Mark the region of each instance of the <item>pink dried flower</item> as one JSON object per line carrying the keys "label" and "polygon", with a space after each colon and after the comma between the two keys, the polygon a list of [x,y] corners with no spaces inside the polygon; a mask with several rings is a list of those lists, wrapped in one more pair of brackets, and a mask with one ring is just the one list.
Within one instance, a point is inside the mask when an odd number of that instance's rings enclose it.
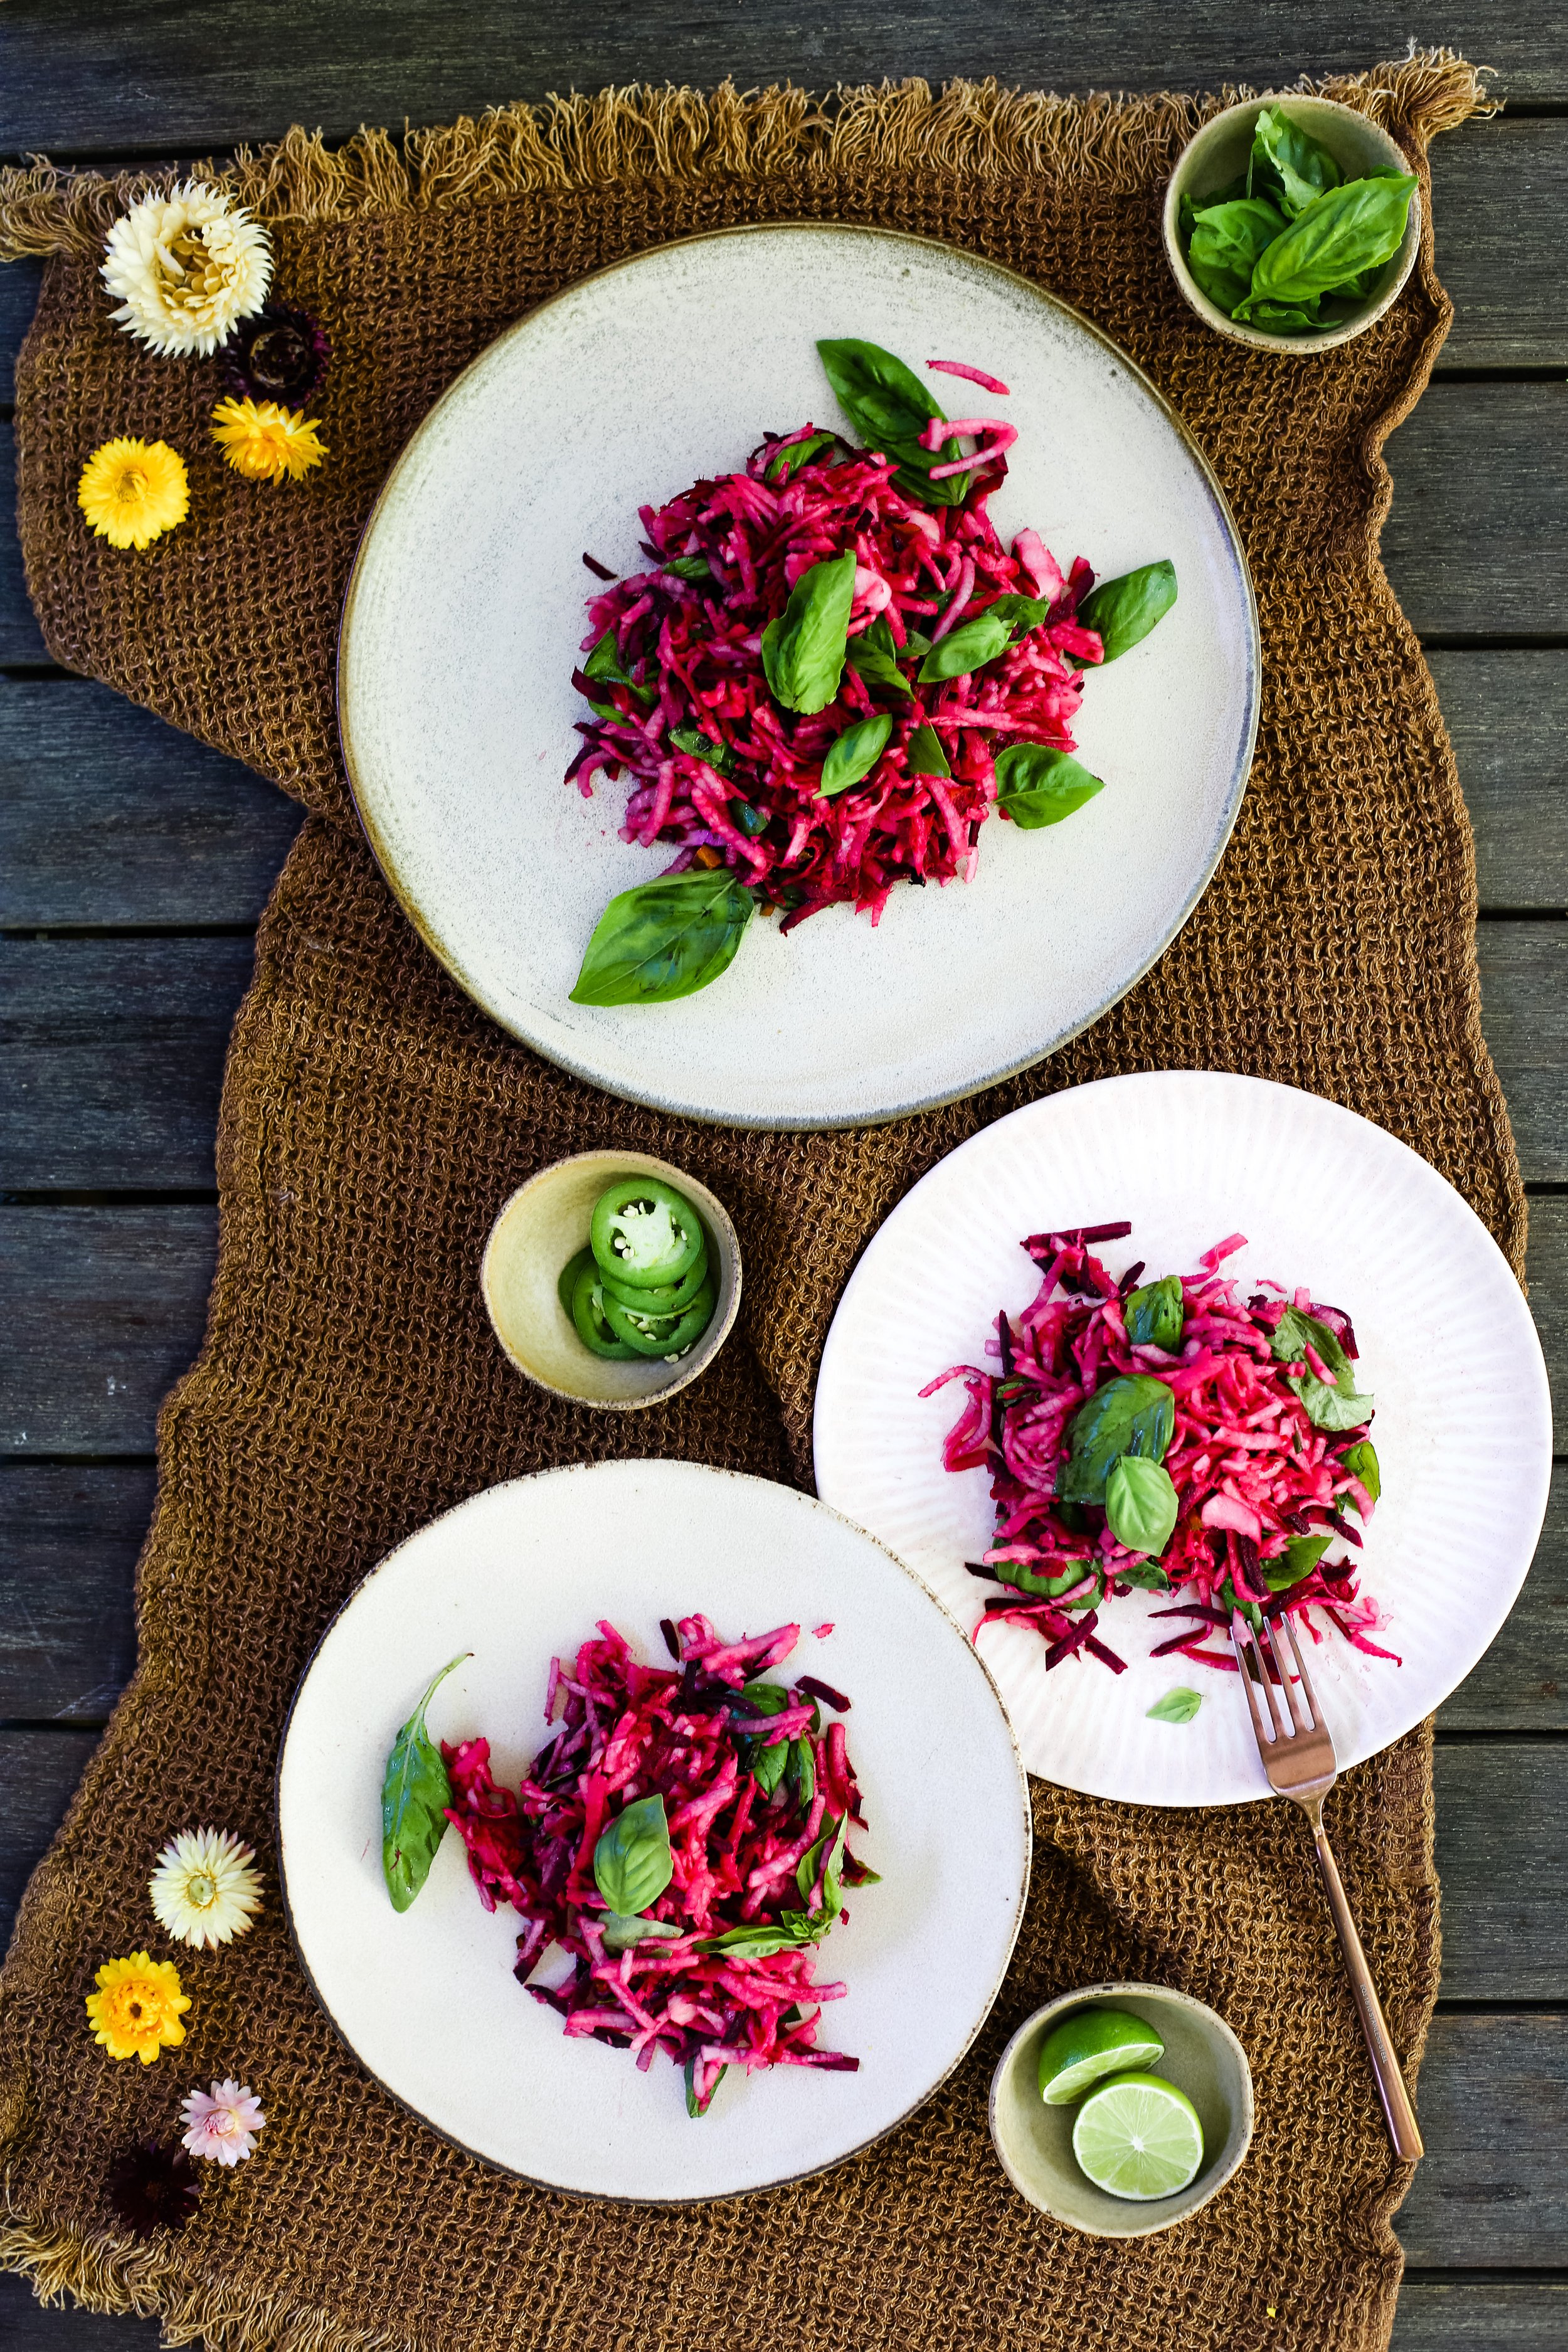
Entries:
{"label": "pink dried flower", "polygon": [[191,2155],[231,2167],[248,2158],[255,2147],[256,2137],[267,2122],[264,2110],[248,2088],[231,2079],[213,2082],[210,2094],[195,2091],[182,2103],[182,2119],[186,2126],[182,2145]]}

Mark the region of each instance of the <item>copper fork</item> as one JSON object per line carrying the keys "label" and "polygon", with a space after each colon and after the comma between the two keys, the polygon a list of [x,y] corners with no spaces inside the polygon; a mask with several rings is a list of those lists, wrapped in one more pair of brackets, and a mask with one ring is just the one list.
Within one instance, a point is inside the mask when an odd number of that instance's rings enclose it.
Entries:
{"label": "copper fork", "polygon": [[1342,1951],[1393,2147],[1400,2158],[1415,2161],[1425,2154],[1423,2143],[1363,1950],[1323,1824],[1321,1803],[1338,1777],[1333,1745],[1316,1699],[1291,1626],[1286,1617],[1264,1622],[1268,1653],[1252,1625],[1237,1612],[1231,1620],[1231,1633],[1266,1776],[1273,1791],[1300,1804],[1309,1819],[1322,1881]]}

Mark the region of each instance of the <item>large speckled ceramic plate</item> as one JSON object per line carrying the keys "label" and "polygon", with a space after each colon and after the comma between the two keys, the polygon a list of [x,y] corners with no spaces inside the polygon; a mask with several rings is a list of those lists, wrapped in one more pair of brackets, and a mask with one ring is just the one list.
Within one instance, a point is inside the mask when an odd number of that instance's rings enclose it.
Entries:
{"label": "large speckled ceramic plate", "polygon": [[[658,2202],[740,2194],[827,2168],[893,2128],[957,2065],[996,1999],[1018,1927],[1030,1864],[1030,1811],[1021,1759],[992,1680],[954,1621],[881,1545],[813,1498],[774,1484],[676,1461],[632,1461],[549,1472],[485,1491],[416,1533],[372,1572],[329,1630],[302,1681],[286,1732],[278,1782],[283,1890],[300,1954],[321,2002],[361,2062],[400,2100],[457,2144],[532,2181],[577,2193]],[[789,2068],[725,2079],[700,2123],[687,2117],[681,2073],[663,2057],[643,2074],[626,2053],[563,2034],[561,2021],[513,1980],[517,1915],[484,1912],[455,1834],[443,1840],[427,1883],[406,1914],[394,1912],[381,1879],[379,1790],[391,1741],[436,1667],[471,1650],[431,1705],[431,1732],[448,1740],[486,1734],[497,1779],[513,1786],[545,1737],[542,1714],[551,1657],[571,1655],[604,1617],[649,1662],[667,1663],[658,1620],[698,1611],[736,1635],[796,1621],[804,1631],[793,1663],[850,1696],[846,1721],[868,1824],[856,1847],[883,1881],[857,1893],[818,1961],[818,1977],[848,1989],[824,2010],[821,2046],[857,2053],[858,2073]],[[541,1961],[541,1980],[559,1981],[563,1954]]]}
{"label": "large speckled ceramic plate", "polygon": [[[847,1287],[826,1344],[816,1400],[815,1454],[819,1493],[891,1546],[967,1625],[977,1624],[987,1588],[963,1570],[990,1542],[989,1475],[942,1471],[941,1444],[963,1401],[957,1383],[921,1402],[918,1390],[953,1362],[979,1362],[1000,1307],[1016,1315],[1037,1292],[1038,1270],[1017,1244],[1026,1234],[1131,1219],[1132,1234],[1102,1252],[1110,1270],[1192,1271],[1201,1251],[1240,1230],[1248,1245],[1225,1265],[1247,1288],[1262,1277],[1304,1286],[1352,1318],[1363,1387],[1373,1391],[1384,1494],[1364,1538],[1364,1586],[1388,1612],[1379,1642],[1403,1657],[1398,1666],[1357,1652],[1334,1633],[1307,1654],[1342,1769],[1373,1753],[1428,1715],[1470,1671],[1502,1625],[1527,1571],[1544,1513],[1552,1450],[1550,1402],[1541,1349],[1522,1293],[1490,1236],[1458,1192],[1405,1145],[1344,1108],[1296,1090],[1233,1075],[1167,1073],[1114,1078],[1053,1096],[994,1124],[941,1162],[906,1196],[872,1241]],[[1177,1626],[1150,1621],[1161,1600],[1136,1592],[1101,1611],[1100,1632],[1129,1664],[1120,1677],[1092,1661],[1045,1670],[1046,1644],[1032,1631],[1003,1626],[982,1636],[1031,1772],[1116,1801],[1181,1805],[1241,1802],[1268,1793],[1236,1675],[1149,1653]],[[1150,1705],[1178,1684],[1203,1692],[1197,1718],[1180,1726],[1147,1720]]]}
{"label": "large speckled ceramic plate", "polygon": [[[1229,834],[1247,772],[1256,722],[1259,653],[1252,594],[1233,521],[1205,460],[1143,375],[1089,323],[1023,277],[940,244],[869,230],[809,224],[735,230],[666,247],[579,283],[509,330],[448,391],[409,441],[371,520],[345,603],[338,688],[344,754],[368,837],[407,914],[454,976],[498,1022],[557,1063],[624,1097],[742,1126],[823,1127],[884,1118],[968,1093],[1049,1053],[1114,1003],[1170,942],[1206,884]],[[619,572],[640,568],[638,506],[665,501],[702,474],[742,467],[765,430],[842,421],[821,372],[815,340],[849,334],[882,342],[916,365],[939,353],[979,363],[1007,381],[1019,436],[993,509],[1005,536],[1033,523],[1064,564],[1081,552],[1103,577],[1169,556],[1179,576],[1180,602],[1152,637],[1088,685],[1079,726],[1080,755],[1108,788],[1068,823],[1039,833],[988,824],[972,884],[894,892],[879,926],[836,907],[788,937],[753,922],[731,969],[707,991],[671,1004],[595,1010],[568,1002],[586,941],[606,900],[668,861],[618,839],[626,785],[599,782],[591,801],[562,782],[584,709],[569,681],[585,626],[584,550]]]}

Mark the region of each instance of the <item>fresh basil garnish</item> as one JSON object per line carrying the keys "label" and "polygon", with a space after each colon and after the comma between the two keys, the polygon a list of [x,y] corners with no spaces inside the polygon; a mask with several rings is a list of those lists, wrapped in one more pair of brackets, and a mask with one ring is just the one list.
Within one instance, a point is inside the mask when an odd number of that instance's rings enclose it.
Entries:
{"label": "fresh basil garnish", "polygon": [[1131,1453],[1155,1463],[1162,1463],[1174,1430],[1174,1408],[1172,1393],[1165,1382],[1147,1375],[1122,1375],[1103,1385],[1080,1408],[1068,1427],[1069,1456],[1058,1476],[1057,1492],[1065,1501],[1104,1505],[1108,1477],[1116,1460]]}
{"label": "fresh basil garnish", "polygon": [[663,561],[662,569],[689,583],[697,583],[712,578],[711,567],[706,555],[679,557]]}
{"label": "fresh basil garnish", "polygon": [[1247,182],[1248,196],[1267,196],[1289,220],[1293,220],[1322,194],[1342,184],[1343,174],[1335,158],[1279,109],[1265,107],[1256,120]]}
{"label": "fresh basil garnish", "polygon": [[382,1791],[383,1859],[385,1882],[395,1910],[405,1912],[423,1887],[447,1825],[446,1810],[454,1801],[448,1774],[438,1747],[429,1738],[426,1727],[426,1708],[440,1684],[471,1652],[454,1658],[434,1676],[412,1716],[401,1726],[389,1754]]}
{"label": "fresh basil garnish", "polygon": [[851,551],[810,566],[797,581],[783,614],[766,625],[761,637],[763,665],[771,692],[783,706],[809,716],[826,708],[837,696],[846,656],[847,625],[853,603],[857,559]]}
{"label": "fresh basil garnish", "polygon": [[929,650],[919,672],[920,683],[932,683],[972,673],[997,657],[1031,629],[1044,623],[1049,616],[1049,604],[1040,600],[1009,593],[999,596],[974,618],[960,624]]}
{"label": "fresh basil garnish", "polygon": [[1418,183],[1412,174],[1351,181],[1319,196],[1262,253],[1254,268],[1250,292],[1233,315],[1246,320],[1263,300],[1284,305],[1307,305],[1360,274],[1385,264],[1398,249],[1405,233],[1410,196]]}
{"label": "fresh basil garnish", "polygon": [[826,1919],[824,1932],[837,1921],[841,1908],[841,1873],[848,1824],[847,1813],[829,1822],[827,1828],[797,1865],[796,1883],[802,1902],[809,1906],[820,1871],[823,1877],[824,1910],[805,1915],[813,1920]]}
{"label": "fresh basil garnish", "polygon": [[906,746],[906,772],[946,778],[952,772],[941,742],[932,727],[925,722],[912,730]]}
{"label": "fresh basil garnish", "polygon": [[957,459],[963,454],[956,438],[944,443],[937,455],[920,446],[920,436],[933,420],[946,421],[944,413],[933,401],[925,384],[897,357],[878,345],[858,339],[819,341],[816,347],[834,393],[865,446],[899,461],[896,487],[925,503],[957,506],[967,493],[970,478],[967,472],[934,483],[929,478],[931,467]]}
{"label": "fresh basil garnish", "polygon": [[1292,1538],[1280,1555],[1258,1561],[1258,1570],[1271,1593],[1286,1591],[1312,1572],[1332,1539],[1331,1535]]}
{"label": "fresh basil garnish", "polygon": [[673,1862],[663,1794],[656,1794],[627,1805],[600,1834],[593,1856],[594,1881],[610,1912],[625,1916],[643,1912],[664,1893],[673,1876]]}
{"label": "fresh basil garnish", "polygon": [[1112,1464],[1106,1483],[1107,1522],[1117,1541],[1131,1551],[1154,1558],[1163,1552],[1175,1525],[1179,1502],[1174,1486],[1163,1464],[1125,1453]]}
{"label": "fresh basil garnish", "polygon": [[1380,1466],[1375,1450],[1370,1439],[1363,1439],[1344,1451],[1340,1459],[1342,1469],[1357,1478],[1364,1488],[1371,1502],[1375,1505],[1381,1497],[1381,1480]]}
{"label": "fresh basil garnish", "polygon": [[1221,205],[1212,205],[1195,213],[1187,256],[1189,269],[1203,291],[1229,315],[1250,293],[1254,268],[1264,250],[1287,226],[1286,217],[1271,204],[1260,198],[1244,199]]}
{"label": "fresh basil garnish", "polygon": [[795,473],[837,442],[838,436],[825,430],[816,432],[778,451],[769,461],[765,469],[765,479],[775,486],[792,478]]}
{"label": "fresh basil garnish", "polygon": [[1325,1324],[1297,1307],[1286,1308],[1272,1336],[1272,1353],[1279,1362],[1304,1360],[1308,1343],[1334,1377],[1331,1388],[1318,1378],[1309,1366],[1304,1375],[1288,1376],[1288,1383],[1301,1401],[1314,1426],[1330,1431],[1352,1429],[1370,1420],[1373,1410],[1373,1397],[1356,1393],[1354,1370],[1339,1339]]}
{"label": "fresh basil garnish", "polygon": [[1102,782],[1068,754],[1054,747],[1032,742],[1011,744],[996,757],[997,807],[1022,829],[1037,829],[1061,822],[1104,789]]}
{"label": "fresh basil garnish", "polygon": [[898,666],[899,649],[885,617],[879,614],[867,630],[848,643],[847,661],[868,685],[880,687],[910,697],[913,691]]}
{"label": "fresh basil garnish", "polygon": [[725,867],[660,877],[620,894],[607,905],[589,942],[570,1002],[598,1006],[672,1001],[700,990],[721,975],[732,960],[757,902]]}
{"label": "fresh basil garnish", "polygon": [[1144,1560],[1119,1565],[1116,1570],[1116,1580],[1137,1588],[1165,1593],[1173,1590],[1169,1576],[1153,1560]]}
{"label": "fresh basil garnish", "polygon": [[1122,1317],[1130,1342],[1134,1345],[1154,1345],[1173,1354],[1180,1345],[1184,1323],[1184,1310],[1181,1278],[1171,1276],[1134,1289],[1122,1302]]}
{"label": "fresh basil garnish", "polygon": [[628,1916],[611,1912],[595,1916],[593,1923],[600,1931],[606,1952],[620,1953],[645,1940],[671,1940],[679,1938],[686,1930],[678,1924],[637,1916]]}
{"label": "fresh basil garnish", "polygon": [[708,736],[693,725],[684,723],[669,729],[669,740],[679,750],[704,761],[722,776],[730,777],[733,769],[733,758],[728,747]]}
{"label": "fresh basil garnish", "polygon": [[1100,635],[1103,650],[1102,666],[1115,660],[1148,635],[1177,601],[1177,581],[1173,564],[1166,558],[1098,585],[1078,608],[1078,625]]}
{"label": "fresh basil garnish", "polygon": [[1180,1725],[1187,1723],[1195,1717],[1203,1703],[1202,1695],[1189,1687],[1177,1686],[1167,1693],[1146,1712],[1146,1719]]}
{"label": "fresh basil garnish", "polygon": [[595,679],[605,679],[626,686],[645,703],[651,704],[657,699],[657,690],[636,683],[622,663],[616,644],[614,628],[605,631],[591,651],[583,666],[584,676]]}
{"label": "fresh basil garnish", "polygon": [[873,769],[886,744],[892,729],[891,715],[882,714],[854,723],[835,739],[824,761],[818,792],[823,798],[830,798],[859,782]]}

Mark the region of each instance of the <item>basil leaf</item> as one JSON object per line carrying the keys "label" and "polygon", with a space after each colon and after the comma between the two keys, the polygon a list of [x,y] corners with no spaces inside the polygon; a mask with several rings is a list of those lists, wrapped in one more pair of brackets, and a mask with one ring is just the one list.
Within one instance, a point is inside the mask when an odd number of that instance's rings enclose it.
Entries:
{"label": "basil leaf", "polygon": [[1107,1481],[1114,1463],[1124,1454],[1134,1454],[1156,1463],[1162,1461],[1173,1434],[1174,1410],[1172,1393],[1165,1382],[1147,1375],[1119,1376],[1096,1391],[1079,1411],[1068,1427],[1069,1459],[1058,1475],[1057,1492],[1065,1500],[1086,1504],[1105,1504]]}
{"label": "basil leaf", "polygon": [[1127,1549],[1153,1558],[1162,1553],[1174,1528],[1178,1507],[1176,1490],[1163,1465],[1131,1454],[1120,1456],[1111,1466],[1106,1484],[1107,1522],[1112,1533]]}
{"label": "basil leaf", "polygon": [[1248,195],[1269,195],[1288,219],[1294,219],[1322,194],[1342,184],[1343,174],[1335,158],[1279,109],[1265,108],[1256,121],[1247,179]]}
{"label": "basil leaf", "polygon": [[778,452],[769,462],[765,469],[765,480],[775,485],[788,481],[795,472],[819,456],[822,450],[836,443],[838,436],[830,431],[824,430],[814,433],[802,441],[792,444]]}
{"label": "basil leaf", "polygon": [[1331,1535],[1295,1538],[1288,1543],[1282,1554],[1258,1562],[1259,1571],[1271,1592],[1284,1591],[1311,1573],[1332,1539]]}
{"label": "basil leaf", "polygon": [[771,1796],[782,1781],[790,1760],[792,1742],[782,1739],[773,1745],[762,1748],[756,1752],[752,1767],[752,1777],[764,1796]]}
{"label": "basil leaf", "polygon": [[1177,1686],[1167,1693],[1146,1712],[1146,1719],[1181,1725],[1192,1721],[1200,1710],[1203,1701],[1201,1694],[1186,1686]]}
{"label": "basil leaf", "polygon": [[912,689],[898,667],[898,648],[886,619],[879,614],[868,629],[848,643],[847,661],[866,681],[910,697]]}
{"label": "basil leaf", "polygon": [[847,625],[853,603],[856,558],[852,551],[812,565],[797,581],[783,614],[768,624],[762,635],[763,660],[769,686],[775,698],[785,707],[809,716],[826,707],[837,694],[845,659]]}
{"label": "basil leaf", "polygon": [[1177,601],[1178,589],[1174,568],[1169,560],[1162,560],[1098,585],[1078,608],[1078,625],[1100,635],[1103,648],[1102,666],[1118,658],[1148,635]]}
{"label": "basil leaf", "polygon": [[644,1912],[668,1887],[673,1874],[673,1863],[663,1795],[656,1794],[627,1805],[602,1832],[595,1848],[593,1865],[596,1887],[610,1911],[623,1916]]}
{"label": "basil leaf", "polygon": [[594,679],[606,679],[627,686],[645,703],[651,704],[658,698],[656,690],[635,682],[620,659],[614,628],[605,631],[591,651],[583,667],[584,675]]}
{"label": "basil leaf", "polygon": [[1104,784],[1070,756],[1057,748],[1029,741],[1011,744],[996,757],[997,807],[1022,829],[1037,829],[1061,822],[1099,793]]}
{"label": "basil leaf", "polygon": [[1321,320],[1318,314],[1318,302],[1315,297],[1310,305],[1289,305],[1268,300],[1258,301],[1250,310],[1247,322],[1266,331],[1279,333],[1306,333],[1319,331],[1323,326],[1333,322]]}
{"label": "basil leaf", "polygon": [[1288,1383],[1303,1403],[1314,1426],[1328,1430],[1353,1429],[1371,1419],[1373,1409],[1373,1396],[1356,1393],[1354,1370],[1338,1339],[1325,1324],[1295,1307],[1287,1308],[1273,1334],[1272,1351],[1277,1361],[1303,1360],[1308,1343],[1335,1378],[1331,1388],[1309,1370],[1304,1375],[1288,1376]]}
{"label": "basil leaf", "polygon": [[[768,1922],[744,1926],[730,1930],[717,1937],[703,1939],[696,1948],[705,1953],[723,1953],[748,1958],[765,1958],[814,1939],[808,1935],[803,1936],[788,1926]],[[794,1919],[801,1915],[784,1914],[785,1920]]]}
{"label": "basil leaf", "polygon": [[1184,1310],[1181,1280],[1173,1275],[1135,1289],[1122,1301],[1122,1316],[1131,1343],[1137,1345],[1154,1345],[1173,1353],[1180,1344],[1184,1323]]}
{"label": "basil leaf", "polygon": [[686,581],[694,583],[713,578],[708,557],[699,555],[668,559],[662,562],[661,569]]}
{"label": "basil leaf", "polygon": [[1119,1566],[1116,1571],[1117,1580],[1142,1589],[1167,1594],[1173,1589],[1168,1575],[1155,1562],[1146,1560]]}
{"label": "basil leaf", "polygon": [[972,620],[959,624],[947,636],[937,642],[924,658],[918,677],[921,683],[938,682],[974,671],[996,657],[1030,629],[1047,619],[1050,606],[1040,600],[1010,593],[1002,595]]}
{"label": "basil leaf", "polygon": [[907,629],[902,658],[919,660],[931,651],[931,640],[916,629]]}
{"label": "basil leaf", "polygon": [[933,775],[942,779],[951,776],[952,770],[935,731],[929,724],[923,723],[912,730],[906,746],[906,772],[910,774]]}
{"label": "basil leaf", "polygon": [[1203,291],[1229,313],[1250,293],[1254,267],[1265,249],[1287,227],[1286,216],[1272,205],[1259,198],[1237,201],[1210,207],[1196,214],[1187,256],[1189,269]]}
{"label": "basil leaf", "polygon": [[1357,1478],[1365,1489],[1371,1502],[1375,1505],[1381,1497],[1381,1477],[1378,1458],[1372,1442],[1368,1439],[1363,1439],[1347,1449],[1340,1458],[1342,1468]]}
{"label": "basil leaf", "polygon": [[412,1716],[400,1727],[388,1758],[382,1791],[383,1860],[384,1878],[395,1910],[405,1912],[423,1887],[447,1825],[445,1810],[454,1801],[448,1775],[438,1747],[429,1738],[426,1727],[426,1709],[439,1685],[471,1652],[454,1658],[434,1676]]}
{"label": "basil leaf", "polygon": [[708,736],[693,725],[683,723],[669,730],[669,740],[682,751],[704,761],[720,774],[728,777],[733,771],[733,760],[728,747]]}
{"label": "basil leaf", "polygon": [[881,714],[853,724],[834,740],[824,762],[818,792],[823,798],[830,798],[859,782],[876,764],[890,734],[893,721],[889,714]]}
{"label": "basil leaf", "polygon": [[925,384],[898,357],[880,347],[858,339],[819,341],[816,347],[832,389],[865,446],[899,461],[898,487],[931,504],[962,504],[971,478],[967,472],[933,484],[929,478],[931,467],[961,456],[957,439],[945,443],[939,454],[929,453],[920,446],[919,436],[933,420],[944,419],[944,413],[933,401]]}
{"label": "basil leaf", "polygon": [[641,1916],[611,1912],[594,1916],[594,1924],[599,1928],[606,1952],[622,1952],[647,1939],[677,1940],[685,1931],[679,1924]]}
{"label": "basil leaf", "polygon": [[605,908],[588,944],[570,1002],[598,1006],[671,1001],[699,991],[719,977],[731,961],[756,906],[752,895],[724,867],[661,877],[619,894]]}
{"label": "basil leaf", "polygon": [[996,1564],[996,1575],[1002,1582],[1030,1596],[1053,1600],[1059,1599],[1076,1585],[1081,1582],[1090,1568],[1087,1559],[1072,1563],[1066,1570],[1051,1576],[1042,1576],[1024,1563],[1009,1561]]}
{"label": "basil leaf", "polygon": [[[796,1883],[802,1902],[809,1906],[820,1872],[824,1879],[825,1907],[829,1926],[835,1921],[841,1907],[840,1886],[843,1856],[847,1832],[847,1814],[829,1822],[827,1828],[797,1865]],[[813,1921],[825,1916],[821,1913],[808,1913],[805,1916]]]}
{"label": "basil leaf", "polygon": [[1384,264],[1397,250],[1405,234],[1410,196],[1417,183],[1414,175],[1352,181],[1318,197],[1262,254],[1254,268],[1251,292],[1236,315],[1247,317],[1255,304],[1265,299],[1282,304],[1306,304],[1363,272]]}
{"label": "basil leaf", "polygon": [[816,1777],[814,1750],[810,1742],[803,1738],[788,1742],[789,1757],[789,1773],[795,1785],[802,1808],[809,1810],[816,1795]]}
{"label": "basil leaf", "polygon": [[706,2100],[699,2101],[695,2087],[695,2071],[697,2060],[695,2055],[685,2060],[684,2072],[686,2105],[689,2120],[702,2119],[709,2111],[712,2099],[729,2069],[727,2064],[721,2067],[710,2086]]}

